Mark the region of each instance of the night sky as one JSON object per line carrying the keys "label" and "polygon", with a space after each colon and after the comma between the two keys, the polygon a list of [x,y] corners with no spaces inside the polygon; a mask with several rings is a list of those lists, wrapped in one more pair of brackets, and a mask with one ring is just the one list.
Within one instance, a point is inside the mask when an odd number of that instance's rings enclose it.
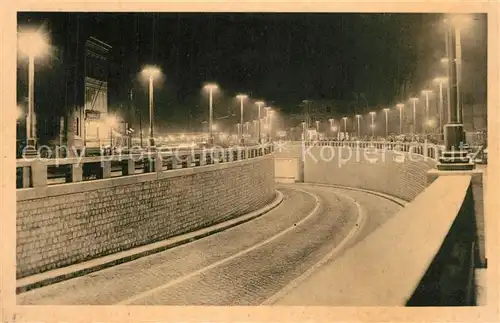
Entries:
{"label": "night sky", "polygon": [[[49,33],[55,50],[50,63],[38,70],[37,79],[46,84],[57,84],[43,79],[60,79],[68,67],[62,59],[64,50],[77,36],[77,22],[81,35],[95,36],[111,45],[109,79],[109,103],[112,109],[128,102],[130,89],[135,88],[137,104],[147,109],[146,89],[137,74],[146,63],[160,66],[165,76],[157,88],[155,101],[158,117],[168,123],[181,123],[185,120],[203,119],[207,109],[201,87],[205,81],[216,81],[223,91],[220,97],[231,98],[240,91],[272,102],[284,111],[290,111],[304,99],[331,99],[349,102],[355,101],[356,94],[363,94],[364,105],[372,107],[392,105],[409,94],[401,90],[404,83],[415,93],[430,78],[435,76],[435,64],[444,54],[444,41],[439,26],[443,16],[438,14],[230,14],[118,13],[19,13],[19,25],[42,24]],[[62,92],[55,86],[46,85],[45,89],[37,90],[38,105],[47,105],[56,92]],[[475,41],[475,52],[464,53],[464,57],[482,55],[481,66],[485,66],[486,36],[483,31],[482,39]]]}

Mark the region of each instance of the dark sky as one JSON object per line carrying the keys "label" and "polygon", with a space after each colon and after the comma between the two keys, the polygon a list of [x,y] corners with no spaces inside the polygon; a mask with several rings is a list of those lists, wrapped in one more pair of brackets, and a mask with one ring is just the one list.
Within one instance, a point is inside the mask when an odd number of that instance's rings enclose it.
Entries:
{"label": "dark sky", "polygon": [[[170,121],[180,121],[188,115],[204,114],[206,109],[200,90],[205,81],[217,81],[227,99],[241,91],[250,93],[252,97],[272,101],[285,109],[305,99],[329,99],[352,101],[355,93],[363,93],[370,106],[394,104],[402,96],[401,87],[406,82],[416,91],[424,80],[434,76],[433,64],[443,56],[444,43],[437,27],[442,18],[440,14],[203,14],[146,13],[142,14],[112,13],[19,13],[19,25],[43,23],[49,32],[55,48],[63,48],[77,36],[77,19],[81,33],[94,36],[113,46],[110,56],[109,93],[111,107],[126,102],[131,87],[137,88],[140,95],[145,96],[145,87],[137,82],[137,75],[143,65],[152,63],[162,67],[165,77],[158,87],[155,101],[159,111],[157,117]],[[41,70],[41,79],[45,74],[56,73],[54,69],[46,68]]]}

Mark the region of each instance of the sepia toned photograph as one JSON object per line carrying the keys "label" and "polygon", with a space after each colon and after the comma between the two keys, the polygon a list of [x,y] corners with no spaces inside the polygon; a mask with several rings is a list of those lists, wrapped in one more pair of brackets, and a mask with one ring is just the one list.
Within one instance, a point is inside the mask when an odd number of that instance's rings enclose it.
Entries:
{"label": "sepia toned photograph", "polygon": [[488,208],[488,143],[494,145],[489,126],[489,13],[477,12],[214,12],[24,10],[16,12],[16,101],[15,156],[15,305],[29,305],[256,306],[309,307],[481,307],[493,305],[491,238],[493,215]]}

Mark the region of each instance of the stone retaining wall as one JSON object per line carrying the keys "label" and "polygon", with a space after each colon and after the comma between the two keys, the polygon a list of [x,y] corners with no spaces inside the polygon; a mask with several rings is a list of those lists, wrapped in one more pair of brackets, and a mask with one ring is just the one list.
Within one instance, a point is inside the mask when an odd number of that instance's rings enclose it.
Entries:
{"label": "stone retaining wall", "polygon": [[379,192],[391,195],[410,202],[428,186],[427,171],[434,168],[436,161],[419,155],[400,152],[386,151],[382,152],[368,149],[361,149],[338,147],[307,147],[304,156],[304,182],[308,182],[339,185],[365,189]]}
{"label": "stone retaining wall", "polygon": [[261,208],[272,201],[275,195],[273,154],[252,159],[193,168],[107,179],[18,190],[17,195],[17,277],[19,278],[58,268],[165,239],[227,220]]}

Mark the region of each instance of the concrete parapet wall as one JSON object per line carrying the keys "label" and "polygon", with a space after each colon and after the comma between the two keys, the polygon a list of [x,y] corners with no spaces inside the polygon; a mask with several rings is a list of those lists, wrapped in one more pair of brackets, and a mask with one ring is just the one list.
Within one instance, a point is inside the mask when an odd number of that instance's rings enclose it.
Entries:
{"label": "concrete parapet wall", "polygon": [[271,202],[275,196],[274,169],[274,155],[233,162],[132,176],[17,190],[17,277],[20,278],[161,240],[227,220],[258,209]]}
{"label": "concrete parapet wall", "polygon": [[371,190],[391,195],[405,200],[411,201],[428,186],[427,171],[435,167],[436,161],[419,155],[392,151],[376,151],[372,149],[362,149],[339,147],[304,147],[304,182],[308,182],[346,186]]}

